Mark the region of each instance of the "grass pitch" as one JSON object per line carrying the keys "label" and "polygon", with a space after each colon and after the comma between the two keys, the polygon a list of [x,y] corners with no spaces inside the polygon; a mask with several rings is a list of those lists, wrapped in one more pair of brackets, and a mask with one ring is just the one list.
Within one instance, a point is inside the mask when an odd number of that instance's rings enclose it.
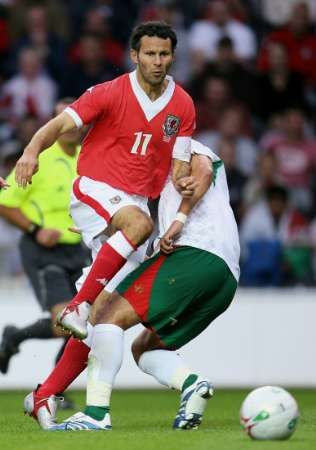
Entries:
{"label": "grass pitch", "polygon": [[[194,450],[246,450],[250,449],[269,450],[316,450],[316,390],[290,390],[297,400],[300,408],[301,416],[297,430],[289,441],[252,441],[241,430],[238,419],[240,405],[248,391],[236,390],[217,390],[214,397],[209,403],[203,423],[198,431],[172,431],[171,426],[178,405],[179,395],[175,392],[162,390],[150,391],[118,391],[114,392],[112,402],[112,416],[113,432],[66,432],[52,433],[41,431],[35,421],[22,414],[22,404],[25,392],[0,391],[0,450],[62,450],[66,449],[85,450]],[[79,411],[84,405],[84,392],[72,392],[71,397],[75,400]],[[57,419],[64,419],[73,412],[60,412]]]}

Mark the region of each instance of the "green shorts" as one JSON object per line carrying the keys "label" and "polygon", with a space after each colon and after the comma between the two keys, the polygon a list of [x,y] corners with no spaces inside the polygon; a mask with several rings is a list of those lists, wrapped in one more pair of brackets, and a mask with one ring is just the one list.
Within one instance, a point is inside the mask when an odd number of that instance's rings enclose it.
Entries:
{"label": "green shorts", "polygon": [[138,268],[129,274],[117,288],[118,292],[129,302],[141,320],[144,326],[155,331],[166,346],[173,349],[179,348],[197,336],[217,317],[227,309],[233,299],[237,286],[237,282],[227,265],[222,259],[215,255],[206,251],[191,247],[179,247],[171,255],[167,256],[159,253],[154,257],[146,261]]}

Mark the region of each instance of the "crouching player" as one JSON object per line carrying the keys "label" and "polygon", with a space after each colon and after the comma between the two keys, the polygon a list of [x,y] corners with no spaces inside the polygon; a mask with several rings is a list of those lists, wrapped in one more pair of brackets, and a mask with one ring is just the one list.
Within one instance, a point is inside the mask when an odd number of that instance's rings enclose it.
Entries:
{"label": "crouching player", "polygon": [[[85,411],[76,414],[59,425],[54,425],[56,406],[55,392],[45,389],[45,384],[38,390],[28,395],[25,402],[26,410],[38,420],[44,429],[68,431],[87,430],[111,430],[110,399],[113,385],[122,362],[124,331],[141,322],[146,328],[134,342],[132,348],[135,360],[142,371],[152,376],[160,383],[181,392],[180,406],[173,425],[177,429],[190,429],[199,427],[208,399],[213,395],[213,388],[209,380],[190,369],[175,351],[193,339],[199,334],[230,305],[235,293],[239,276],[239,244],[237,227],[230,205],[225,171],[221,160],[210,150],[193,140],[192,175],[197,179],[197,187],[193,196],[183,200],[169,180],[161,195],[159,210],[159,227],[161,235],[161,252],[143,263],[120,283],[116,291],[98,311],[92,337],[88,363],[87,404]],[[73,363],[78,365],[78,354],[72,353]]]}

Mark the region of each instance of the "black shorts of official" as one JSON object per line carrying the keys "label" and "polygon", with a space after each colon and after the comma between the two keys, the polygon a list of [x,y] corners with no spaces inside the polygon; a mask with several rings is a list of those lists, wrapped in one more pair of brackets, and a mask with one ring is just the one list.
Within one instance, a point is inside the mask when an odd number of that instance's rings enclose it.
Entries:
{"label": "black shorts of official", "polygon": [[25,235],[21,237],[20,246],[20,251],[24,270],[34,290],[37,299],[43,311],[49,311],[56,305],[60,303],[67,302],[72,299],[76,292],[75,283],[82,273],[82,268],[90,265],[90,252],[81,243],[72,245],[68,244],[59,244],[52,248],[47,248],[40,245],[30,235]]}

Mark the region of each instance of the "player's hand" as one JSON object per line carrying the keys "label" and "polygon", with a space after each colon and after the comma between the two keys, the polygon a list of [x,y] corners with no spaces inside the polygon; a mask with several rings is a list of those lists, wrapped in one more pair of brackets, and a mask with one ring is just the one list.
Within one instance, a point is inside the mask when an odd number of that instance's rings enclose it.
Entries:
{"label": "player's hand", "polygon": [[186,176],[188,177],[183,177],[177,180],[176,184],[176,188],[181,195],[182,197],[187,198],[192,197],[198,184],[194,176]]}
{"label": "player's hand", "polygon": [[38,158],[30,153],[24,152],[16,164],[16,169],[15,178],[17,183],[19,187],[26,188],[27,184],[31,184],[32,180],[32,176],[38,171]]}
{"label": "player's hand", "polygon": [[55,246],[58,242],[61,235],[61,232],[55,229],[43,228],[36,233],[36,237],[35,238],[37,243],[47,248],[50,248]]}
{"label": "player's hand", "polygon": [[1,177],[0,178],[0,189],[5,189],[9,187],[9,186],[5,180]]}
{"label": "player's hand", "polygon": [[160,241],[160,248],[163,253],[169,254],[173,252],[175,247],[174,246],[174,242],[181,234],[184,224],[178,220],[174,220],[169,228]]}

